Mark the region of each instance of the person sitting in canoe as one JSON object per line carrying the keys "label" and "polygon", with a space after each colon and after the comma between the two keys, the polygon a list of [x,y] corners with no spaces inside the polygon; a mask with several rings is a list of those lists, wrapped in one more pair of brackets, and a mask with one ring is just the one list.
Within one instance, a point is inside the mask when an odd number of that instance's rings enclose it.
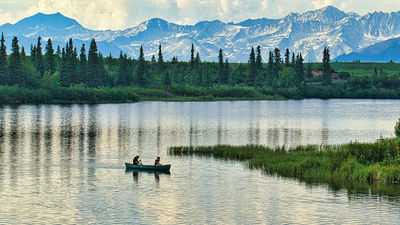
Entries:
{"label": "person sitting in canoe", "polygon": [[141,165],[141,160],[139,160],[139,156],[136,156],[133,160],[133,164],[136,165]]}
{"label": "person sitting in canoe", "polygon": [[158,158],[156,159],[154,165],[157,166],[161,166],[160,161],[160,157],[156,157]]}

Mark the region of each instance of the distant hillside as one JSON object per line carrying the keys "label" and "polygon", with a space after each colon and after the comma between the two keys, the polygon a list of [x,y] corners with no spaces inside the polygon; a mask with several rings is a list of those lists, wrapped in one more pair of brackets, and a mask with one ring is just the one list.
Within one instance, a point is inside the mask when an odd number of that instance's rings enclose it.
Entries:
{"label": "distant hillside", "polygon": [[359,60],[362,62],[389,62],[391,59],[395,62],[400,62],[400,38],[394,38],[381,42],[377,43],[361,50],[362,51],[341,55],[334,59],[334,61],[347,62],[351,62],[355,60]]}

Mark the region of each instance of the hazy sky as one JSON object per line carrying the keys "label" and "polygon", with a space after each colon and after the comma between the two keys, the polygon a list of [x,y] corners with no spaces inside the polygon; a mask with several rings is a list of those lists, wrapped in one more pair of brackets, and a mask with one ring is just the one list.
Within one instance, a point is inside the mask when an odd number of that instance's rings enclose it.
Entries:
{"label": "hazy sky", "polygon": [[34,14],[38,12],[47,13],[61,12],[64,15],[75,19],[86,27],[93,29],[121,29],[134,26],[141,22],[151,18],[158,17],[180,24],[193,24],[202,20],[213,20],[217,19],[227,22],[236,22],[251,18],[259,18],[263,17],[272,18],[284,17],[291,12],[297,12],[301,13],[310,10],[318,9],[328,5],[332,5],[347,12],[355,12],[361,14],[365,14],[369,12],[378,11],[392,12],[400,10],[400,0],[0,0],[0,24],[8,22],[14,23],[23,18]]}

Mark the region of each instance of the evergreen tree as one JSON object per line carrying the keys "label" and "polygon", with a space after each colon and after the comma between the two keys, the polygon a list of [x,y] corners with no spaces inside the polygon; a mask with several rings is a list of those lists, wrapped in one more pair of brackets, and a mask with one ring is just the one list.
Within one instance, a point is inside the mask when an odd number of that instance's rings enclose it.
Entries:
{"label": "evergreen tree", "polygon": [[99,76],[100,76],[99,71],[100,64],[99,61],[99,56],[96,42],[94,38],[91,41],[89,49],[88,57],[87,76],[86,82],[88,87],[98,87],[101,85],[99,81],[100,81]]}
{"label": "evergreen tree", "polygon": [[171,61],[171,62],[173,65],[178,63],[178,59],[177,56],[173,56],[173,57]]}
{"label": "evergreen tree", "polygon": [[194,45],[193,43],[191,49],[191,53],[190,64],[193,69],[195,63],[195,59],[194,56],[195,58],[194,54],[195,50],[194,49]]}
{"label": "evergreen tree", "polygon": [[61,56],[61,49],[59,45],[57,46],[57,50],[55,54],[59,56],[60,58]]}
{"label": "evergreen tree", "polygon": [[196,66],[198,66],[199,65],[201,61],[199,51],[198,53],[197,51],[196,56],[194,61]]}
{"label": "evergreen tree", "polygon": [[251,52],[250,54],[248,64],[249,62],[249,77],[248,75],[249,80],[249,84],[250,86],[254,86],[255,85],[255,81],[257,76],[257,67],[256,63],[255,56],[254,48],[252,46]]}
{"label": "evergreen tree", "polygon": [[325,46],[323,53],[323,67],[322,82],[324,85],[328,85],[331,83],[332,77],[332,73],[330,65],[330,59],[329,48],[326,48]]}
{"label": "evergreen tree", "polygon": [[31,58],[31,62],[35,65],[36,53],[36,46],[32,44],[31,45],[30,54]]}
{"label": "evergreen tree", "polygon": [[257,69],[260,70],[262,69],[262,59],[261,52],[261,48],[258,44],[257,49],[256,64]]}
{"label": "evergreen tree", "polygon": [[295,62],[296,64],[295,58],[295,54],[296,53],[292,52],[292,57],[291,66],[294,67],[295,67]]}
{"label": "evergreen tree", "polygon": [[145,74],[146,72],[146,68],[144,56],[143,49],[141,45],[140,50],[140,52],[138,61],[137,72],[137,81],[139,86],[145,86],[146,84]]}
{"label": "evergreen tree", "polygon": [[279,73],[282,69],[282,60],[280,52],[281,51],[277,48],[274,49],[273,58],[274,63],[273,70],[273,75],[274,79],[278,78],[278,75]]}
{"label": "evergreen tree", "polygon": [[7,54],[6,50],[5,39],[3,33],[2,33],[0,49],[0,85],[7,85],[8,83],[7,65]]}
{"label": "evergreen tree", "polygon": [[159,46],[158,59],[159,70],[162,71],[164,68],[164,61],[162,52],[162,48],[161,43]]}
{"label": "evergreen tree", "polygon": [[119,61],[120,65],[119,66],[119,70],[117,76],[117,82],[116,80],[117,85],[124,86],[125,86],[129,85],[128,68],[127,57],[126,53],[124,56],[121,50]]}
{"label": "evergreen tree", "polygon": [[227,84],[227,79],[225,71],[223,55],[223,51],[220,47],[219,54],[218,59],[219,59],[218,76],[218,83],[221,84]]}
{"label": "evergreen tree", "polygon": [[26,58],[26,54],[24,46],[22,46],[21,49],[21,61],[24,62],[25,62]]}
{"label": "evergreen tree", "polygon": [[87,58],[86,53],[85,44],[82,44],[81,51],[80,49],[79,64],[79,69],[80,79],[80,83],[87,83]]}
{"label": "evergreen tree", "polygon": [[274,63],[273,54],[270,50],[269,55],[267,71],[267,84],[270,86],[272,86],[273,83],[275,78],[273,72],[274,74]]}
{"label": "evergreen tree", "polygon": [[288,48],[286,49],[285,58],[285,66],[288,66],[286,67],[290,66],[290,52]]}
{"label": "evergreen tree", "polygon": [[68,72],[67,63],[67,58],[65,48],[62,48],[61,58],[60,69],[59,82],[62,87],[69,87],[71,84],[71,79]]}
{"label": "evergreen tree", "polygon": [[228,85],[230,78],[230,71],[228,59],[225,59],[225,66],[224,71],[227,82]]}
{"label": "evergreen tree", "polygon": [[9,84],[12,85],[23,85],[23,81],[24,82],[22,75],[21,77],[21,68],[20,49],[18,43],[18,38],[16,37],[14,37],[12,41],[12,52],[10,56],[9,71]]}
{"label": "evergreen tree", "polygon": [[295,75],[295,83],[296,87],[300,89],[302,87],[304,80],[304,70],[303,59],[301,54],[298,54],[296,58]]}
{"label": "evergreen tree", "polygon": [[104,58],[102,53],[100,51],[98,60],[99,59],[98,63],[97,72],[98,76],[96,76],[97,87],[105,86],[109,86],[112,85],[112,81],[110,77],[108,75],[104,65]]}
{"label": "evergreen tree", "polygon": [[45,70],[44,64],[43,61],[42,52],[41,41],[41,37],[38,37],[38,39],[35,53],[35,67],[40,74],[43,75]]}
{"label": "evergreen tree", "polygon": [[157,62],[154,54],[151,59],[151,61],[153,65]]}
{"label": "evergreen tree", "polygon": [[54,53],[54,51],[51,39],[48,39],[47,44],[45,48],[45,71],[49,71],[52,75],[56,70],[56,63]]}
{"label": "evergreen tree", "polygon": [[312,73],[312,64],[310,60],[307,67],[306,76],[311,78],[313,76]]}

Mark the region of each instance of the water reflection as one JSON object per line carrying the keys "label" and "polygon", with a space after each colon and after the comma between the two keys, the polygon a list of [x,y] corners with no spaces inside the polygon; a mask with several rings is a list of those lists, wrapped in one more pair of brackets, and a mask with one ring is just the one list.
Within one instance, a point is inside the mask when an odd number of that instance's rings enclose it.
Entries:
{"label": "water reflection", "polygon": [[133,181],[137,184],[139,184],[139,178],[141,174],[153,174],[154,176],[155,181],[159,186],[160,182],[160,175],[163,176],[169,176],[171,175],[170,171],[150,171],[144,170],[130,169],[126,169],[125,172],[125,174],[132,174],[133,177]]}
{"label": "water reflection", "polygon": [[[294,193],[308,190],[292,180],[282,184],[273,177],[250,172],[241,163],[194,157],[176,157],[166,154],[168,147],[180,145],[255,144],[274,146],[280,145],[291,146],[303,144],[336,144],[353,140],[373,141],[380,136],[392,136],[394,123],[397,119],[400,101],[336,100],[325,101],[315,100],[306,101],[206,102],[191,103],[145,102],[133,104],[75,105],[29,105],[0,107],[0,200],[8,205],[0,207],[0,223],[7,223],[13,219],[21,223],[41,223],[26,218],[41,218],[51,223],[81,223],[117,220],[120,224],[132,220],[132,216],[126,218],[116,211],[109,212],[110,218],[104,219],[95,211],[118,209],[143,218],[142,223],[149,223],[155,218],[146,218],[150,214],[144,209],[154,209],[142,196],[150,199],[165,198],[169,203],[158,216],[166,221],[189,223],[214,223],[217,218],[221,221],[262,222],[267,213],[265,203],[283,202],[290,197],[277,198],[285,188],[292,188]],[[341,196],[344,189],[351,202],[361,198],[365,201],[373,201],[372,196],[386,196],[383,201],[397,204],[400,193],[393,187],[330,183],[325,181],[323,190],[329,190],[330,196],[315,197],[325,199],[328,205],[333,195]],[[140,155],[143,162],[152,162],[156,156],[161,156],[164,162],[173,164],[173,176],[169,174],[128,171],[129,176],[121,175],[121,168],[125,161],[130,161],[136,155]],[[321,182],[304,181],[305,185],[319,190]],[[268,205],[271,210],[284,212],[285,207]],[[291,201],[303,207],[298,194]],[[139,202],[140,207],[128,204],[121,208],[123,202]],[[233,216],[231,212],[245,210],[248,216],[242,214]],[[242,201],[243,195],[251,201],[250,205]],[[360,208],[373,214],[374,209]],[[193,216],[190,212],[203,212]],[[215,219],[210,222],[205,215]],[[175,214],[181,210],[184,216]],[[214,213],[209,208],[218,209]],[[290,223],[289,219],[281,222]],[[8,215],[16,215],[12,219]]]}

